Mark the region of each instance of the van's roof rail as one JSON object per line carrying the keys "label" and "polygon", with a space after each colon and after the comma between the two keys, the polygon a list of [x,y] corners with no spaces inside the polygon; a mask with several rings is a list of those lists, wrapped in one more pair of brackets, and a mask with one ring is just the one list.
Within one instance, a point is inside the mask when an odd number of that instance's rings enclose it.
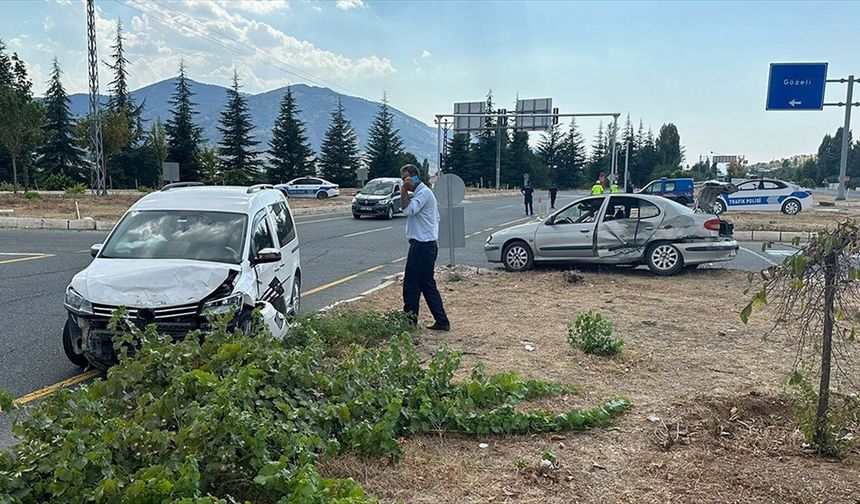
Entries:
{"label": "van's roof rail", "polygon": [[256,185],[249,186],[247,190],[247,194],[252,194],[252,193],[267,189],[274,189],[274,186],[271,184],[256,184]]}
{"label": "van's roof rail", "polygon": [[184,182],[177,182],[168,184],[161,188],[161,191],[166,191],[170,189],[178,188],[183,187],[188,187],[201,186],[205,185],[201,182],[195,181],[188,181]]}

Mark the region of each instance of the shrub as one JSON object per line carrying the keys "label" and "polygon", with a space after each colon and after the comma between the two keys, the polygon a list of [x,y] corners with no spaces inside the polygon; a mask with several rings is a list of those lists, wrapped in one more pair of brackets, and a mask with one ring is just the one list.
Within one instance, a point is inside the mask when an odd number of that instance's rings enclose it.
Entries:
{"label": "shrub", "polygon": [[82,183],[78,183],[70,186],[65,189],[65,194],[70,195],[77,195],[84,194],[87,189],[86,185]]}
{"label": "shrub", "polygon": [[35,191],[26,191],[24,194],[24,198],[28,199],[29,200],[39,200],[41,199],[41,195],[39,192]]}
{"label": "shrub", "polygon": [[612,338],[613,327],[600,313],[589,311],[580,314],[574,324],[568,324],[568,342],[573,348],[577,348],[586,353],[601,355],[614,355],[620,351],[624,343],[621,338]]}
{"label": "shrub", "polygon": [[11,192],[14,190],[14,186],[10,183],[6,182],[0,182],[0,191],[5,192]]}
{"label": "shrub", "polygon": [[43,178],[41,186],[43,190],[50,191],[61,191],[76,184],[71,178],[63,174],[58,173],[48,175]]}
{"label": "shrub", "polygon": [[154,191],[154,189],[150,187],[141,185],[142,186],[138,186],[137,191],[143,193],[150,193]]}
{"label": "shrub", "polygon": [[325,346],[331,351],[337,352],[344,349],[352,344],[357,344],[365,347],[377,345],[413,328],[409,320],[402,311],[379,312],[375,311],[362,311],[351,309],[331,311],[326,314],[314,313],[300,315],[291,327],[291,341],[295,344],[304,345],[315,338],[320,338]]}
{"label": "shrub", "polygon": [[860,400],[855,397],[843,396],[831,392],[829,410],[827,415],[824,442],[816,445],[814,440],[816,431],[817,411],[819,396],[807,377],[798,372],[794,372],[789,381],[789,385],[793,388],[792,401],[800,430],[806,442],[816,448],[821,455],[842,459],[850,453],[854,446],[853,437],[846,435],[860,425]]}
{"label": "shrub", "polygon": [[458,354],[441,350],[423,367],[407,333],[396,336],[384,350],[364,350],[352,347],[343,359],[326,358],[320,337],[309,333],[307,344],[290,347],[270,337],[257,319],[250,336],[228,332],[222,317],[208,334],[194,333],[176,343],[150,326],[144,333],[136,329],[114,340],[115,346],[134,346],[134,359],[119,351],[120,361],[101,381],[72,390],[62,390],[44,400],[13,428],[21,442],[0,454],[0,495],[12,495],[11,502],[163,502],[198,498],[258,502],[361,503],[369,500],[352,480],[325,479],[318,474],[315,463],[345,451],[396,458],[401,450],[398,438],[424,431],[447,430],[480,434],[517,434],[587,429],[606,425],[630,405],[623,397],[588,410],[571,410],[563,414],[516,408],[525,399],[568,390],[559,384],[520,379],[514,372],[486,377],[480,367],[459,384],[452,380],[461,362]]}

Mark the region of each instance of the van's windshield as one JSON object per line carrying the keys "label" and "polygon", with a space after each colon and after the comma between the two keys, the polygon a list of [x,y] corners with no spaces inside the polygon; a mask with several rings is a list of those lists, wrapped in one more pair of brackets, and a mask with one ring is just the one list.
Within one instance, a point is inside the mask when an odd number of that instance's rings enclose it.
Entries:
{"label": "van's windshield", "polygon": [[102,249],[101,258],[136,259],[184,259],[239,264],[241,260],[247,220],[247,216],[235,213],[196,211],[159,210],[130,212],[122,221]]}
{"label": "van's windshield", "polygon": [[394,185],[393,182],[381,181],[370,181],[365,187],[361,189],[360,193],[364,195],[381,196],[387,195],[391,193]]}

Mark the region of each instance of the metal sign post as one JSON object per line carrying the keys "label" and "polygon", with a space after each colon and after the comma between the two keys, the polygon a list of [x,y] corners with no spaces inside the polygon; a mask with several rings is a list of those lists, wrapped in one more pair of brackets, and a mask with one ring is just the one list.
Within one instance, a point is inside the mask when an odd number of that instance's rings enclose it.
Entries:
{"label": "metal sign post", "polygon": [[[826,106],[846,107],[841,150],[838,193],[837,200],[845,200],[845,192],[848,150],[849,144],[851,108],[860,104],[853,102],[853,86],[856,81],[853,74],[841,79],[826,79],[828,63],[773,63],[770,67],[766,105],[766,110],[821,110]],[[845,102],[825,103],[824,98],[826,83],[847,83],[847,94]]]}
{"label": "metal sign post", "polygon": [[465,223],[463,207],[456,206],[465,196],[466,189],[463,180],[455,174],[448,173],[441,176],[435,185],[433,191],[438,201],[442,203],[443,207],[441,214],[440,232],[439,241],[449,247],[449,266],[453,266],[455,262],[455,247],[465,248]]}

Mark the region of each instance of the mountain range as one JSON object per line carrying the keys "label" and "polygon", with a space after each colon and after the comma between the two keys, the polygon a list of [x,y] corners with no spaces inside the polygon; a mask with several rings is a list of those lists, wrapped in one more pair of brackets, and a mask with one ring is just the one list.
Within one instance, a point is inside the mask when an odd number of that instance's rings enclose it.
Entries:
{"label": "mountain range", "polygon": [[[305,124],[307,137],[314,151],[318,153],[330,121],[331,114],[340,99],[345,109],[345,115],[350,120],[358,138],[360,150],[365,150],[368,133],[380,104],[375,102],[356,97],[340,94],[328,88],[298,84],[291,86],[293,94],[300,112],[299,117]],[[192,99],[198,112],[194,119],[202,128],[204,138],[216,146],[220,138],[217,126],[220,114],[226,103],[226,87],[188,80],[195,95]],[[399,129],[405,151],[413,152],[419,160],[426,158],[435,166],[436,132],[434,128],[392,107],[395,128]],[[286,87],[258,94],[245,94],[254,127],[254,137],[261,142],[256,148],[261,151],[267,150],[274,123],[280,109],[280,103],[286,91]],[[175,79],[169,79],[140,88],[131,93],[136,104],[145,103],[143,117],[148,123],[158,118],[164,123],[171,115],[170,100],[174,92]],[[79,93],[71,95],[70,111],[77,117],[85,115],[89,108],[88,94]],[[107,104],[107,97],[102,95],[100,101]]]}

